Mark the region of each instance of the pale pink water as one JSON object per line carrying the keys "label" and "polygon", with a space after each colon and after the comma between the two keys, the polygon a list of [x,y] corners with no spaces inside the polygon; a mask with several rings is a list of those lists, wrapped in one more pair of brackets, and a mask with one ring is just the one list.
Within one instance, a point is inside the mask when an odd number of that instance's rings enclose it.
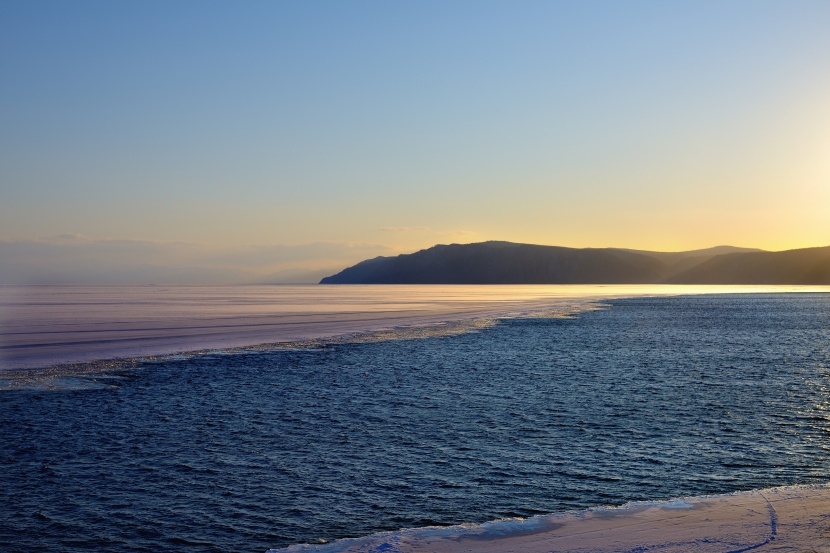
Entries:
{"label": "pale pink water", "polygon": [[228,348],[329,337],[414,326],[546,312],[563,313],[579,311],[604,298],[670,294],[807,290],[799,287],[616,286],[580,285],[498,286],[391,285],[371,286],[274,285],[258,286],[0,286],[0,370],[50,367],[62,364],[159,355],[198,350]]}

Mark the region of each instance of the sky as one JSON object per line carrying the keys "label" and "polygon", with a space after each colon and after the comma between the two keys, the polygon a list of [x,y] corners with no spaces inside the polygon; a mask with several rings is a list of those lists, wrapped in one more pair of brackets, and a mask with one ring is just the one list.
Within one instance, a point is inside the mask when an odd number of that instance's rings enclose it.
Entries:
{"label": "sky", "polygon": [[830,1],[485,1],[173,1],[3,0],[0,11],[0,283],[212,283],[312,281],[366,258],[411,252],[438,244],[499,240],[573,247],[619,247],[678,252],[724,244],[777,251],[830,244]]}

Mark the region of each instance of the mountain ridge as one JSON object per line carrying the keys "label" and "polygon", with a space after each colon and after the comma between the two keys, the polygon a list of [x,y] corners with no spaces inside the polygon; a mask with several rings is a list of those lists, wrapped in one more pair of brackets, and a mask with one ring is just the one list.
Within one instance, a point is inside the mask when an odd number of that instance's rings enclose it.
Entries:
{"label": "mountain ridge", "polygon": [[575,248],[515,243],[500,240],[467,244],[440,244],[413,253],[367,259],[321,280],[320,284],[830,284],[830,246],[773,252],[751,248],[724,246],[681,252],[659,252],[618,248]]}

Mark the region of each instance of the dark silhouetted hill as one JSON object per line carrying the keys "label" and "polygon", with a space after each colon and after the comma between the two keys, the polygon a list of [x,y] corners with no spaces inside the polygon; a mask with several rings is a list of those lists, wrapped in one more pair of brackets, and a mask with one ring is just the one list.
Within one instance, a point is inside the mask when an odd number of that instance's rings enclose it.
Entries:
{"label": "dark silhouetted hill", "polygon": [[320,284],[652,284],[663,283],[686,284],[830,284],[830,247],[773,252],[727,246],[684,252],[655,252],[610,248],[587,248],[583,249],[492,241],[484,243],[439,245],[413,253],[390,257],[379,257],[361,262],[334,275],[322,279]]}
{"label": "dark silhouetted hill", "polygon": [[692,284],[830,284],[830,247],[820,247],[774,252],[757,252],[724,254],[709,258],[703,262],[677,274],[668,279],[668,283]]}

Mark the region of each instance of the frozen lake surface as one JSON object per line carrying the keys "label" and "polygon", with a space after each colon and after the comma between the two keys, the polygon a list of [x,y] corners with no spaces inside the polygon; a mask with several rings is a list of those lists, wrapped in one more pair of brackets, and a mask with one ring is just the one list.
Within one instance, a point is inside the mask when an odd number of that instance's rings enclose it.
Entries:
{"label": "frozen lake surface", "polygon": [[592,300],[616,297],[726,291],[764,291],[811,288],[783,287],[586,286],[365,286],[279,285],[261,286],[0,286],[0,370],[51,367],[58,365],[118,358],[134,358],[200,350],[246,347],[261,344],[280,343],[412,327],[425,332],[442,332],[441,323],[477,320],[534,313],[560,314],[585,309]]}
{"label": "frozen lake surface", "polygon": [[[572,318],[518,317],[419,339],[394,330],[381,340],[318,340],[298,347],[225,350],[104,365],[52,385],[0,389],[0,550],[11,553],[35,551],[257,551],[292,547],[291,551],[401,551],[430,550],[433,530],[398,532],[400,528],[480,524],[511,517],[521,517],[790,485],[824,485],[830,472],[830,293],[693,295],[605,300],[603,309],[582,311]],[[730,537],[731,548],[717,549],[707,534],[689,532],[685,551],[742,551],[772,537],[766,497],[778,508],[783,532],[795,519],[819,532],[830,511],[826,492],[810,492],[812,504],[789,496],[778,505],[767,491],[746,497],[754,517],[735,519],[753,530]],[[513,550],[524,550],[533,522],[464,527],[475,535],[492,530],[520,540]],[[695,509],[671,509],[669,516],[704,521],[711,501]],[[581,528],[571,516],[531,519]],[[459,528],[440,533],[455,543]],[[657,542],[635,541],[623,551]],[[700,538],[709,550],[687,546]]]}

